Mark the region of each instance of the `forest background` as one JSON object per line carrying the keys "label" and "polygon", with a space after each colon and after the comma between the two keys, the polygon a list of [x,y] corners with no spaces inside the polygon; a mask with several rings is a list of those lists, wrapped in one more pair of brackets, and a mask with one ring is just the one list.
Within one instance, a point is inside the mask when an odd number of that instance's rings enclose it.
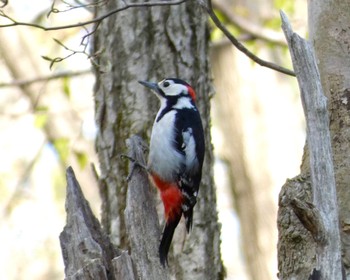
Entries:
{"label": "forest background", "polygon": [[[1,238],[0,269],[5,279],[45,279],[62,279],[64,271],[58,237],[65,223],[65,167],[72,165],[95,214],[100,216],[100,202],[98,188],[90,163],[98,167],[98,161],[94,149],[95,129],[93,95],[94,77],[90,69],[88,38],[82,39],[88,31],[84,28],[66,29],[48,32],[30,27],[0,28],[0,148],[1,152],[0,169],[0,234]],[[278,194],[286,179],[298,174],[305,137],[305,130],[296,79],[259,66],[234,48],[215,26],[210,22],[213,83],[215,90],[212,100],[212,139],[216,159],[215,170],[219,218],[221,224],[222,258],[227,271],[227,279],[274,279],[277,272],[277,230],[276,223]],[[290,58],[280,26],[279,9],[284,10],[290,18],[294,28],[301,36],[306,33],[306,4],[301,1],[228,1],[218,0],[213,2],[219,16],[233,34],[258,56],[291,69]],[[23,22],[34,22],[41,25],[57,26],[89,20],[93,16],[88,7],[72,9],[79,1],[64,2],[54,1],[54,11],[51,1],[39,0],[34,6],[26,1],[9,1],[5,13]],[[256,215],[248,216],[249,210],[239,207],[239,195],[232,184],[232,171],[242,167],[247,175],[252,187],[249,194],[256,205]],[[234,167],[230,165],[233,159],[228,156],[231,143],[240,151]],[[250,252],[246,244],[256,243],[259,252]],[[233,115],[229,120],[225,114],[225,102]],[[265,268],[260,278],[254,278],[259,267]],[[253,254],[260,263],[252,266],[250,258]],[[227,124],[238,129],[234,134],[230,133]],[[255,232],[246,228],[245,223],[254,225]],[[1,17],[0,24],[8,22]]]}

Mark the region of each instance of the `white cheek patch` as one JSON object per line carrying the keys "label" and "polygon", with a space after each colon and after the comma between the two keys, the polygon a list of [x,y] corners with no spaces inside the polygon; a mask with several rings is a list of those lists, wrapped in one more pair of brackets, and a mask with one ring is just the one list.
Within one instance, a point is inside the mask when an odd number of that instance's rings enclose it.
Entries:
{"label": "white cheek patch", "polygon": [[172,84],[167,87],[162,86],[162,84],[159,84],[160,87],[165,94],[165,95],[170,96],[176,96],[182,93],[183,92],[187,92],[188,90],[186,86],[181,84]]}

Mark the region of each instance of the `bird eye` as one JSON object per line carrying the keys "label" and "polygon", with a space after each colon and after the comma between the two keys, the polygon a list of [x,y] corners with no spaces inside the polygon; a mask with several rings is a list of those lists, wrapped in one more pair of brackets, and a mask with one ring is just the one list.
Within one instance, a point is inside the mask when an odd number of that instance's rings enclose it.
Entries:
{"label": "bird eye", "polygon": [[164,87],[167,87],[171,84],[167,81],[165,81],[163,84]]}

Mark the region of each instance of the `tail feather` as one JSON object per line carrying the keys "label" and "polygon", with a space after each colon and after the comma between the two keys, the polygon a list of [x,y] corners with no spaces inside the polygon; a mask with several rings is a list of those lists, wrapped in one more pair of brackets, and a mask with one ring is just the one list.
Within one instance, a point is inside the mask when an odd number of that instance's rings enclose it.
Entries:
{"label": "tail feather", "polygon": [[181,212],[180,215],[178,215],[172,220],[167,221],[163,232],[162,237],[159,248],[159,253],[160,261],[163,266],[165,266],[165,264],[168,264],[168,258],[167,258],[169,250],[174,233],[175,229],[177,226],[181,218]]}

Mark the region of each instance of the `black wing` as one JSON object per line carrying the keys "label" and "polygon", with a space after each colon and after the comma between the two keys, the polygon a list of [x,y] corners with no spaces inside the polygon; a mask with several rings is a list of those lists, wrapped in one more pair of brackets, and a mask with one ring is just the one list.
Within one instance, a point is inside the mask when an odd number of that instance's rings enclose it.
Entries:
{"label": "black wing", "polygon": [[184,161],[183,166],[179,174],[179,180],[181,189],[184,196],[184,201],[182,208],[186,221],[186,227],[189,232],[192,225],[193,207],[196,204],[199,186],[201,179],[204,156],[205,145],[204,140],[204,134],[200,116],[197,110],[189,109],[182,109],[180,114],[176,114],[176,126],[178,130],[175,137],[175,145],[179,152],[184,155]]}

